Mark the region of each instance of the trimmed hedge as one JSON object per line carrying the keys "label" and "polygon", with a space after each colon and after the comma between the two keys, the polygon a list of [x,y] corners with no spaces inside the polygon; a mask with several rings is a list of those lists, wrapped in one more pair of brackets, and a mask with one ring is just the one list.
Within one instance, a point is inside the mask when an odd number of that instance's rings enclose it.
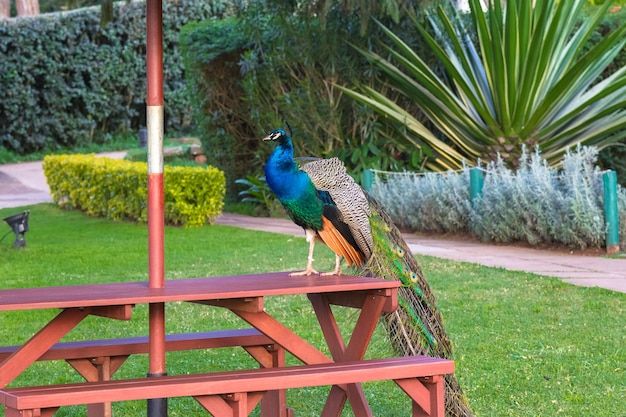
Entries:
{"label": "trimmed hedge", "polygon": [[[115,3],[114,20],[104,28],[100,27],[100,6],[66,12],[0,21],[0,89],[2,96],[0,103],[0,147],[23,154],[47,148],[69,147],[88,141],[105,141],[108,134],[134,130],[145,125],[146,68],[145,59],[145,1]],[[189,22],[224,15],[227,2],[220,0],[196,0],[178,1],[164,0],[163,5],[165,128],[174,132],[188,131],[192,127],[191,104],[185,86],[184,66],[178,49],[178,33],[181,26]]]}
{"label": "trimmed hedge", "polygon": [[[76,155],[51,155],[44,158],[43,167],[53,200],[59,207],[84,211],[90,215],[119,220],[147,221],[147,163],[142,163],[80,154]],[[164,176],[164,190],[165,222],[172,225],[199,226],[212,222],[222,211],[225,192],[225,178],[223,172],[214,167],[174,167],[166,166]]]}

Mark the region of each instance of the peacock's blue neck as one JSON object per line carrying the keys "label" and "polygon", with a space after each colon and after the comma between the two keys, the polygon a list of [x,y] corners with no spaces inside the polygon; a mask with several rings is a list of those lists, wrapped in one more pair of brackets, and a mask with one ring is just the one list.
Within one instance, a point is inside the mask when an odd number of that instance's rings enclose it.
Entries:
{"label": "peacock's blue neck", "polygon": [[280,141],[268,159],[265,168],[265,174],[267,183],[279,200],[288,200],[297,196],[300,191],[310,183],[310,180],[306,174],[298,169],[296,164],[293,159],[293,146],[290,139],[286,138]]}

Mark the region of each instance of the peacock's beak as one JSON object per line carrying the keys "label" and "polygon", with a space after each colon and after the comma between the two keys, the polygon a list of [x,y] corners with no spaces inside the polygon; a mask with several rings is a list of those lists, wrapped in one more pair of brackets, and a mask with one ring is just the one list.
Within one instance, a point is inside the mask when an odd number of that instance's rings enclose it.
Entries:
{"label": "peacock's beak", "polygon": [[271,131],[267,136],[262,139],[264,141],[273,141],[277,140],[280,136],[276,131]]}
{"label": "peacock's beak", "polygon": [[272,130],[267,136],[262,139],[264,141],[273,141],[280,140],[283,136],[284,134],[285,133],[280,130]]}

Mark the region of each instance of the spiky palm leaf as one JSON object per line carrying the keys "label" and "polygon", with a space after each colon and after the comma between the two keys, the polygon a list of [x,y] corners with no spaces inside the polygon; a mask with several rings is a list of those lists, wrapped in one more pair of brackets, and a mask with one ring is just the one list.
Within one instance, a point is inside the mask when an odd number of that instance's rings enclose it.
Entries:
{"label": "spiky palm leaf", "polygon": [[472,26],[478,47],[474,43],[458,12],[453,12],[452,17],[441,7],[428,17],[435,32],[434,38],[416,19],[414,24],[445,68],[447,78],[441,77],[407,44],[390,30],[381,25],[392,45],[381,44],[389,59],[372,51],[360,50],[363,54],[372,60],[396,89],[416,102],[430,120],[449,140],[440,140],[412,115],[382,94],[370,88],[344,89],[346,93],[405,127],[417,145],[428,144],[437,154],[428,167],[438,170],[461,167],[463,160],[492,159],[499,153],[508,161],[515,163],[518,159],[523,145],[540,148],[543,156],[552,164],[558,163],[568,147],[578,144],[602,147],[626,138],[626,68],[621,69],[606,79],[599,81],[602,74],[626,43],[626,25],[622,25],[587,50],[588,41],[609,7],[610,1],[581,23],[580,16],[585,0],[538,0],[534,2],[519,0],[509,0],[504,10],[499,1],[491,2],[486,12],[482,11],[479,0],[470,0]]}

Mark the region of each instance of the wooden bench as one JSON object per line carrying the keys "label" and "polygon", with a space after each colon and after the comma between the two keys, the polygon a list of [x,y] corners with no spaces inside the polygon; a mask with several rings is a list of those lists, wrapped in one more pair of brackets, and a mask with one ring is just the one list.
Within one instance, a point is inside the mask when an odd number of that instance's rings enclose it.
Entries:
{"label": "wooden bench", "polygon": [[[56,343],[51,349],[38,358],[38,361],[57,360],[91,359],[101,357],[108,357],[129,356],[133,354],[149,354],[149,341],[146,335],[137,337],[106,339]],[[179,351],[241,346],[242,347],[273,345],[273,341],[254,328],[225,330],[206,332],[171,334],[166,335],[166,351]],[[0,346],[0,363],[21,347],[19,346]]]}
{"label": "wooden bench", "polygon": [[[5,405],[6,417],[51,417],[59,407],[105,401],[113,402],[156,398],[192,396],[208,411],[214,416],[248,416],[267,391],[331,385],[344,389],[350,384],[391,379],[407,393],[413,404],[412,416],[444,416],[444,384],[443,375],[454,372],[454,361],[421,356],[405,357],[273,368],[262,368],[250,370],[123,380],[35,387],[11,388],[0,390],[0,402]],[[344,404],[333,404],[329,401],[322,412],[322,416],[338,416]]]}
{"label": "wooden bench", "polygon": [[[147,336],[56,343],[52,348],[37,359],[38,361],[59,360],[66,360],[87,382],[97,382],[108,381],[131,354],[149,354],[149,341]],[[165,348],[167,352],[207,349],[229,347],[241,347],[263,366],[268,367],[284,365],[284,352],[269,338],[254,328],[175,334],[166,335]],[[89,416],[111,416],[110,402],[96,404],[90,404],[88,412]],[[0,363],[18,350],[21,346],[1,346],[0,351]]]}

